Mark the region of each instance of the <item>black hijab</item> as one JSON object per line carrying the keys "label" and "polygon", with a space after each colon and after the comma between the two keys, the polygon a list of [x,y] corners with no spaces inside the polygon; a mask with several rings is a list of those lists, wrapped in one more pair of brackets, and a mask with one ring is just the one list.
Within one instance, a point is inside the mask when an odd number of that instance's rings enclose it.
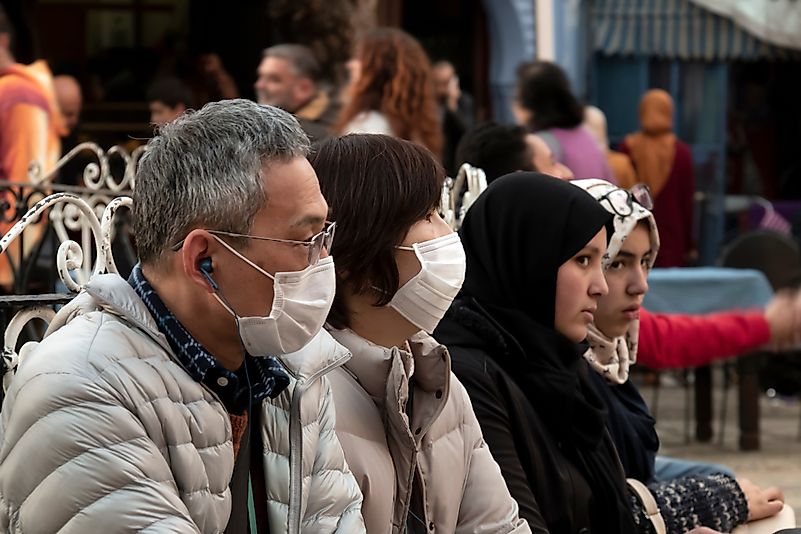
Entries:
{"label": "black hijab", "polygon": [[570,341],[554,329],[557,274],[559,267],[581,250],[603,227],[611,225],[612,217],[590,194],[567,182],[536,173],[513,173],[494,181],[469,210],[460,232],[467,259],[467,269],[462,294],[471,298],[505,330],[508,345],[517,348],[497,362],[517,382],[544,423],[562,444],[563,450],[585,477],[593,492],[593,505],[590,514],[601,532],[634,532],[620,461],[605,429],[606,413],[603,402],[588,380],[587,366],[582,356],[587,347]]}

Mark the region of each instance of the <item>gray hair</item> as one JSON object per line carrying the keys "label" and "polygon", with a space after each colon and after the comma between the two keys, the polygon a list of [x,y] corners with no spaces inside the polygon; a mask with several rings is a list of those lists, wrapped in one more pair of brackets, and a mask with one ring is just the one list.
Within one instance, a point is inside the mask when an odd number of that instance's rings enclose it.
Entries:
{"label": "gray hair", "polygon": [[274,162],[288,162],[295,158],[308,156],[309,140],[292,115],[275,107],[257,104],[249,100],[238,99],[209,103],[197,112],[188,112],[161,128],[151,141],[138,166],[134,191],[133,226],[140,262],[157,263],[165,250],[176,244],[194,228],[205,228],[244,234],[249,233],[255,216],[264,206],[267,199],[263,183],[262,166]]}
{"label": "gray hair", "polygon": [[263,51],[263,58],[271,57],[285,60],[291,65],[296,74],[307,78],[316,83],[320,81],[321,75],[321,70],[320,65],[314,54],[310,48],[306,46],[298,44],[280,44],[268,48]]}

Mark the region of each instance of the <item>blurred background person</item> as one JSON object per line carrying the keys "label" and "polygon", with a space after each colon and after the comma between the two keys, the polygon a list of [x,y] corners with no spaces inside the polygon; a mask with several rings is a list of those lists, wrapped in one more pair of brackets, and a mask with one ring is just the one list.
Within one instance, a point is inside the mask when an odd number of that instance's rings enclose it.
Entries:
{"label": "blurred background person", "polygon": [[258,103],[276,106],[294,114],[298,119],[302,127],[312,141],[322,141],[331,135],[333,126],[339,111],[339,106],[329,93],[322,87],[321,68],[311,49],[300,44],[280,44],[266,49],[257,72],[258,77],[254,86]]}
{"label": "blurred background person", "polygon": [[160,126],[170,122],[192,107],[192,94],[187,85],[183,83],[180,79],[172,77],[156,79],[148,88],[147,95],[148,106],[150,110],[150,122],[156,125]]}
{"label": "blurred background person", "polygon": [[53,78],[53,85],[57,102],[63,118],[65,127],[64,137],[68,138],[73,135],[79,122],[83,103],[83,97],[81,87],[77,80],[73,76],[67,75],[58,75]]}
{"label": "blurred background person", "polygon": [[444,139],[443,156],[443,163],[449,174],[454,175],[458,170],[455,166],[454,158],[456,149],[461,138],[467,130],[473,127],[475,122],[473,97],[461,90],[459,78],[452,63],[445,60],[434,62],[433,69],[436,96],[439,107],[440,117]]}
{"label": "blurred background person", "polygon": [[[62,155],[66,155],[81,142],[79,134],[81,113],[83,105],[83,92],[78,80],[72,76],[62,74],[54,77],[53,82],[56,99],[64,121],[65,127],[61,141],[62,149]],[[82,177],[85,167],[95,159],[86,152],[75,156],[64,164],[59,171],[58,182],[67,185],[83,185]]]}
{"label": "blurred background person", "polygon": [[572,179],[573,175],[567,167],[556,161],[550,148],[538,135],[528,133],[525,127],[489,121],[478,125],[465,134],[458,145],[456,156],[457,169],[466,163],[483,170],[489,183],[502,175],[517,171],[535,171],[562,179]]}
{"label": "blurred background person", "polygon": [[528,127],[532,133],[538,134],[550,147],[557,161],[567,166],[576,178],[601,178],[609,180],[613,178],[605,157],[591,133],[583,127],[584,117],[583,107],[571,91],[568,79],[564,71],[556,64],[544,61],[536,61],[522,64],[517,69],[517,85],[514,111],[518,122]]}
{"label": "blurred background person", "polygon": [[596,140],[601,151],[606,155],[607,161],[611,171],[619,186],[623,188],[629,188],[637,183],[636,173],[629,157],[625,154],[610,149],[608,137],[607,122],[606,116],[602,110],[594,106],[586,106],[584,109],[584,126],[592,133]]}
{"label": "blurred background person", "polygon": [[[29,169],[33,164],[38,171],[33,179],[40,179],[53,169],[61,154],[61,137],[67,132],[56,100],[51,72],[45,60],[38,60],[27,66],[16,61],[13,52],[14,30],[4,9],[0,5],[0,179],[20,183],[30,182]],[[14,280],[14,269],[11,262],[21,262],[35,246],[47,222],[43,218],[39,224],[31,224],[25,232],[24,250],[20,250],[20,240],[16,240],[8,251],[0,256],[0,286],[8,290]],[[13,221],[8,223],[0,223],[0,234],[5,234],[13,225]],[[17,203],[4,192],[1,197],[13,207]]]}
{"label": "blurred background person", "polygon": [[381,133],[412,141],[427,147],[438,157],[442,155],[443,145],[443,135],[437,109],[432,71],[428,57],[418,41],[403,31],[392,28],[380,28],[366,33],[356,44],[354,57],[347,63],[350,81],[347,90],[348,101],[338,120],[338,130],[342,133]]}
{"label": "blurred background person", "polygon": [[619,149],[630,156],[637,174],[637,180],[649,187],[654,200],[653,214],[662,236],[661,250],[656,262],[656,267],[673,267],[686,266],[697,258],[693,234],[695,181],[691,150],[673,134],[673,101],[669,93],[660,89],[653,89],[646,92],[639,105],[640,131],[627,136]]}

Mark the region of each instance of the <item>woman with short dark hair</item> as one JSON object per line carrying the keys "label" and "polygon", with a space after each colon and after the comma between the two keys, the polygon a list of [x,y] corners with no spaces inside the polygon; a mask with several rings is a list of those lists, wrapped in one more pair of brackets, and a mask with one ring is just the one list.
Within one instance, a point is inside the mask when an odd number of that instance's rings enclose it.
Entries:
{"label": "woman with short dark hair", "polygon": [[515,533],[530,532],[526,522],[518,517],[518,505],[511,497],[499,469],[485,443],[465,389],[450,372],[450,354],[430,336],[460,288],[464,277],[464,254],[459,238],[436,212],[445,172],[428,149],[415,144],[384,135],[349,135],[324,142],[311,160],[330,208],[330,218],[337,223],[337,234],[331,253],[337,260],[337,294],[326,326],[334,338],[352,352],[352,360],[329,374],[337,412],[336,432],[364,496],[362,510],[368,532],[482,532]]}
{"label": "woman with short dark hair", "polygon": [[614,180],[605,155],[599,148],[597,142],[590,131],[583,126],[584,114],[583,106],[572,93],[568,79],[564,71],[554,63],[543,61],[522,63],[517,70],[517,85],[514,109],[518,122],[528,127],[532,133],[536,133],[548,144],[556,160],[568,167],[576,178],[602,178],[610,181]]}

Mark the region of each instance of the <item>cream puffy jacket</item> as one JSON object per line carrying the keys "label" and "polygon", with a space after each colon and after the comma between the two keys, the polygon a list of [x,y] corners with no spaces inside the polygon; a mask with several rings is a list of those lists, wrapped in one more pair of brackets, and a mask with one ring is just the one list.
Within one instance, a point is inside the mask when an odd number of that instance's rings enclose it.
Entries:
{"label": "cream puffy jacket", "polygon": [[[22,361],[5,399],[0,426],[0,532],[49,533],[190,532],[217,533],[225,530],[232,507],[229,486],[234,464],[229,415],[214,394],[192,379],[175,360],[169,345],[135,291],[118,275],[95,276],[84,291],[58,313],[43,341]],[[322,335],[299,352],[285,357],[284,365],[294,378],[287,391],[263,404],[262,429],[265,476],[271,532],[359,532],[364,530],[360,510],[361,496],[335,436],[333,408],[329,385],[322,375],[346,361],[348,353],[332,343],[321,343]]]}
{"label": "cream puffy jacket", "polygon": [[337,412],[336,430],[344,449],[347,460],[364,494],[363,513],[370,534],[399,533],[409,526],[409,532],[464,533],[530,533],[528,525],[518,514],[518,505],[511,496],[499,468],[483,439],[480,427],[465,389],[450,370],[450,359],[446,348],[423,332],[409,340],[410,352],[395,348],[389,349],[372,344],[349,330],[331,330],[332,336],[352,352],[353,358],[329,375],[333,389]]}

